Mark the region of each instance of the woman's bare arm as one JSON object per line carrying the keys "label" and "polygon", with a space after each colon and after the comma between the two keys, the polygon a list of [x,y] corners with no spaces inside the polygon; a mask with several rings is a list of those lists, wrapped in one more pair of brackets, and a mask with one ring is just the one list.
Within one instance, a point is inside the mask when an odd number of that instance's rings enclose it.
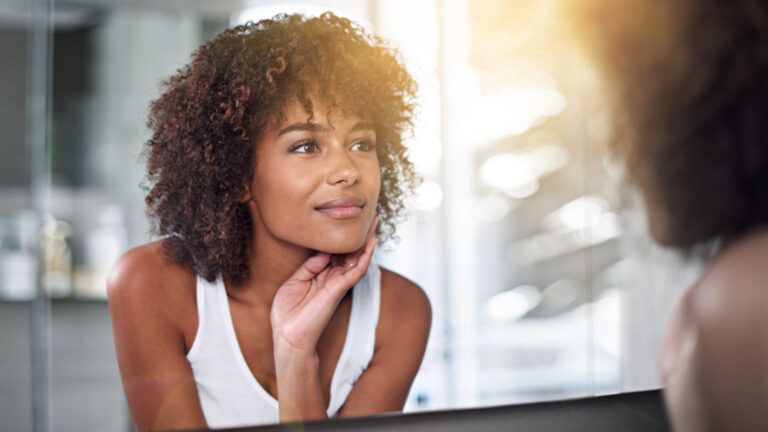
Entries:
{"label": "woman's bare arm", "polygon": [[[108,296],[117,356],[124,389],[136,428],[140,430],[204,428],[206,424],[199,401],[191,369],[185,357],[186,345],[178,317],[190,317],[190,309],[195,307],[194,290],[190,288],[189,275],[163,260],[161,244],[155,243],[132,249],[120,259],[111,272],[108,282]],[[191,283],[194,288],[194,277]]]}

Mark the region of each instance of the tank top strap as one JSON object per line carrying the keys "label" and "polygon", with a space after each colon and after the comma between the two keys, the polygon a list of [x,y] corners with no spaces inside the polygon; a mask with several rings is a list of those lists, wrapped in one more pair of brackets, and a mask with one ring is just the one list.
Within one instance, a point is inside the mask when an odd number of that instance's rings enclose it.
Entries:
{"label": "tank top strap", "polygon": [[328,416],[334,416],[345,402],[353,386],[373,358],[375,343],[376,327],[378,322],[380,303],[380,269],[377,263],[372,262],[366,274],[353,289],[352,296],[352,305],[347,337],[343,351],[331,384],[331,402],[328,408]]}
{"label": "tank top strap", "polygon": [[212,308],[213,294],[214,294],[209,286],[210,284],[201,276],[197,275],[196,280],[196,306],[198,323],[194,340],[186,356],[188,359],[194,357],[199,350],[201,345],[203,344],[202,340],[208,319],[206,315]]}
{"label": "tank top strap", "polygon": [[198,326],[195,339],[187,355],[187,359],[193,359],[198,353],[199,347],[205,345],[209,355],[212,348],[223,349],[228,338],[227,331],[227,323],[230,319],[226,307],[226,292],[220,276],[211,283],[198,274],[197,278],[196,297],[198,320]]}
{"label": "tank top strap", "polygon": [[373,357],[375,344],[376,328],[378,323],[380,304],[380,285],[381,273],[378,264],[372,264],[369,268],[364,281],[354,293],[353,296],[358,296],[358,308],[359,314],[356,324],[359,330],[356,339],[357,343],[355,347],[356,358],[363,369],[367,367]]}

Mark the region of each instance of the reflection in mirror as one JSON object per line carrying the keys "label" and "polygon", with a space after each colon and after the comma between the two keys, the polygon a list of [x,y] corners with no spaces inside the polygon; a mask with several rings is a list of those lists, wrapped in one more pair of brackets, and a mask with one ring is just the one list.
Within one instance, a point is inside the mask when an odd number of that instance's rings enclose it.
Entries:
{"label": "reflection in mirror", "polygon": [[[126,429],[133,423],[120,377],[106,298],[108,271],[125,251],[153,239],[145,212],[145,160],[139,156],[154,131],[146,126],[149,104],[168,89],[160,84],[188,64],[195,49],[228,27],[279,12],[309,12],[330,9],[372,28],[400,51],[400,60],[418,85],[413,132],[404,139],[408,157],[423,180],[404,204],[410,216],[397,224],[398,241],[377,249],[374,261],[421,286],[432,304],[432,327],[423,360],[411,386],[397,397],[407,412],[541,401],[658,388],[657,358],[665,321],[677,292],[696,276],[699,268],[655,247],[648,238],[639,197],[623,181],[623,173],[609,157],[610,117],[603,85],[572,49],[550,1],[513,2],[328,0],[309,5],[277,2],[131,1],[56,1],[52,34],[51,208],[44,230],[45,271],[42,283],[52,300],[50,401],[54,429]],[[24,175],[23,138],[4,140],[16,159],[2,159],[2,263],[19,271],[0,271],[3,318],[9,320],[0,336],[27,342],[28,333],[10,333],[11,323],[26,322],[26,315],[11,311],[34,290],[34,258],[22,245],[34,242],[32,204],[14,204],[26,186],[13,183]],[[238,314],[248,314],[249,299],[230,294],[228,308],[235,323],[226,337],[241,351],[267,352],[271,349],[248,341],[272,339],[265,326],[238,327]],[[236,367],[247,369],[239,384],[258,388],[267,404],[274,403],[278,388],[274,361],[256,362],[244,352]],[[188,321],[177,342],[187,349],[193,348],[198,321]],[[320,375],[323,401],[339,402],[326,392],[336,375],[329,366]],[[329,357],[342,357],[345,337],[324,340]],[[21,358],[3,364],[3,374],[29,378],[29,369],[6,369],[6,364],[28,363]],[[196,316],[195,279],[185,297],[190,316]],[[170,392],[192,387],[166,371]],[[17,67],[6,82],[20,88],[26,70]],[[356,377],[337,383],[340,392],[352,389]],[[171,413],[186,409],[146,399]],[[372,413],[348,404],[349,415]],[[346,328],[344,319],[329,321],[335,330]],[[338,311],[353,310],[352,302],[343,300]],[[23,64],[24,50],[17,52],[19,60],[2,65]],[[327,118],[315,111],[316,123]],[[321,355],[321,364],[336,365]]]}

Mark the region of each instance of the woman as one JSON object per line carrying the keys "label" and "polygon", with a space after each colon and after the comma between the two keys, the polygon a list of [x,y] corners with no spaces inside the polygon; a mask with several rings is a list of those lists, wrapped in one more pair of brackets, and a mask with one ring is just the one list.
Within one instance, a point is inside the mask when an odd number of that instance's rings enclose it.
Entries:
{"label": "woman", "polygon": [[109,301],[121,377],[134,421],[139,429],[211,428],[363,415],[402,409],[424,353],[431,322],[430,304],[423,291],[412,282],[370,262],[378,238],[392,237],[395,221],[403,209],[403,194],[412,190],[416,178],[401,138],[411,124],[415,83],[392,51],[379,39],[345,19],[327,13],[313,19],[291,14],[226,30],[194,52],[190,63],[167,81],[164,94],[152,104],[148,123],[153,133],[146,145],[148,215],[162,239],[130,250],[117,263],[108,280]]}
{"label": "woman", "polygon": [[629,172],[644,194],[652,237],[660,244],[705,256],[707,264],[699,280],[684,293],[671,320],[662,352],[662,375],[665,401],[675,431],[768,431],[768,78],[768,0],[737,0],[725,3],[712,0],[647,1],[619,2],[598,0],[589,3],[581,28],[615,90],[618,107],[619,152],[628,162]]}

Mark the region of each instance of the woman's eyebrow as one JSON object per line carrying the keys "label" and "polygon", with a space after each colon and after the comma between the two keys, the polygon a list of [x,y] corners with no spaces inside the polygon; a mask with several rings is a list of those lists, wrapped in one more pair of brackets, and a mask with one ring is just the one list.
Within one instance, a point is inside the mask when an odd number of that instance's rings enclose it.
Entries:
{"label": "woman's eyebrow", "polygon": [[374,130],[373,124],[369,122],[358,122],[348,131],[350,132],[354,132],[364,130]]}
{"label": "woman's eyebrow", "polygon": [[305,122],[298,122],[290,125],[282,129],[278,133],[278,137],[286,133],[294,131],[302,131],[319,132],[323,132],[329,129],[317,123]]}
{"label": "woman's eyebrow", "polygon": [[[323,132],[330,131],[328,130],[332,129],[316,123],[306,122],[300,122],[289,125],[278,132],[278,136],[291,132],[296,131]],[[373,124],[369,122],[357,122],[348,132],[354,132],[364,130],[374,130]]]}

